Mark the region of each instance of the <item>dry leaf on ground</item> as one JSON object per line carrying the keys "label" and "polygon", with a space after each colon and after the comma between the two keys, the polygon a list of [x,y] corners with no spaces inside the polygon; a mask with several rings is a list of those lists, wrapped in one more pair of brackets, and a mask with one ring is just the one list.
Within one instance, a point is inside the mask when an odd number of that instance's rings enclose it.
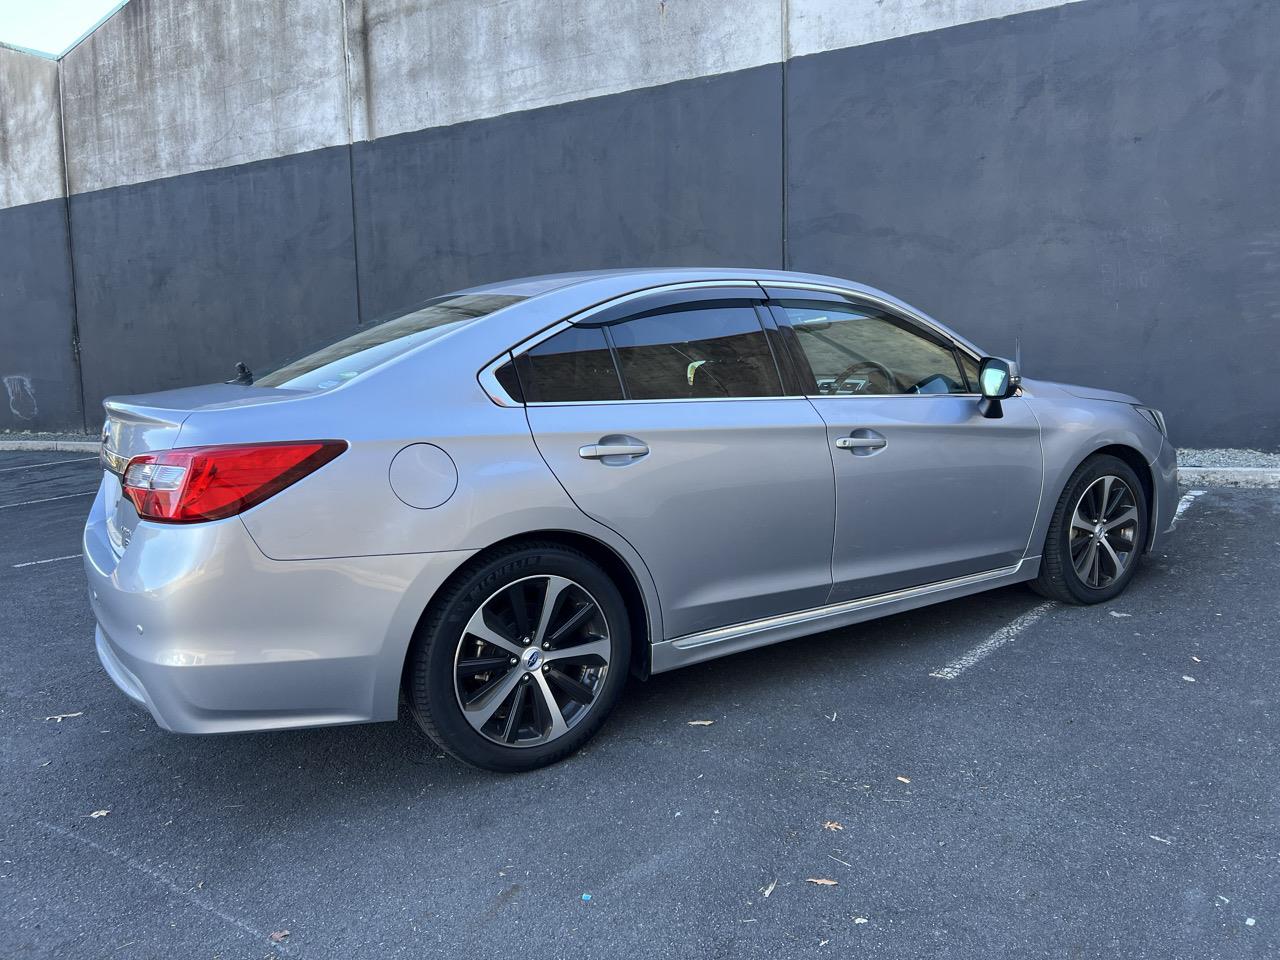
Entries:
{"label": "dry leaf on ground", "polygon": [[833,886],[838,885],[838,881],[827,878],[806,878],[805,882],[820,886]]}
{"label": "dry leaf on ground", "polygon": [[823,823],[824,829],[832,831],[840,831],[844,830],[843,825],[837,821],[829,820]]}
{"label": "dry leaf on ground", "polygon": [[285,940],[290,934],[289,930],[286,929],[273,932],[269,935],[270,940],[275,943],[279,943]]}

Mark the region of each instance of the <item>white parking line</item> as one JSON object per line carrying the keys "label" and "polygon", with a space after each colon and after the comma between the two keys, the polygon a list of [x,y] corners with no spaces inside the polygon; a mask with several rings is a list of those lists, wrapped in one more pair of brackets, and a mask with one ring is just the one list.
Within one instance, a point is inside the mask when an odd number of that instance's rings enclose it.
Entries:
{"label": "white parking line", "polygon": [[85,457],[64,460],[21,465],[5,467],[0,467],[0,472],[4,472],[54,466],[70,463],[76,463],[99,460],[99,457]]}
{"label": "white parking line", "polygon": [[930,673],[931,677],[949,680],[954,679],[1001,647],[1010,643],[1024,630],[1035,623],[1057,604],[1052,601],[1047,601],[1021,615],[994,633],[963,656]]}
{"label": "white parking line", "polygon": [[1207,493],[1207,491],[1202,489],[1191,490],[1180,499],[1175,510],[1175,515],[1170,526],[1172,528],[1194,502],[1199,497]]}
{"label": "white parking line", "polygon": [[97,490],[78,493],[26,501],[15,503],[0,505],[0,509],[6,509],[10,508],[44,503],[78,497],[95,495]]}
{"label": "white parking line", "polygon": [[12,567],[16,569],[74,559],[78,559],[83,555],[78,553],[73,555],[69,555],[46,559],[13,564]]}

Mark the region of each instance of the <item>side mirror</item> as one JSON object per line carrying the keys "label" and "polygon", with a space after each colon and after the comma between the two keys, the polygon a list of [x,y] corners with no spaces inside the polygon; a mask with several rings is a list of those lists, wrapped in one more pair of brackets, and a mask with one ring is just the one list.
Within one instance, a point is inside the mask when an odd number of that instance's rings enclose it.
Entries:
{"label": "side mirror", "polygon": [[988,357],[981,361],[978,377],[981,395],[980,410],[985,418],[999,418],[1003,415],[1001,401],[1014,395],[1020,382],[1017,363],[1005,359]]}

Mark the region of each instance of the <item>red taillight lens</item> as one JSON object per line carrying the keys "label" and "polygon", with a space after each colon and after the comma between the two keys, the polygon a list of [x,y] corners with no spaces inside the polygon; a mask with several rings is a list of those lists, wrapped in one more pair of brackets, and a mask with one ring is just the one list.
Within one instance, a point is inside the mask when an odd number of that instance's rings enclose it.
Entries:
{"label": "red taillight lens", "polygon": [[122,487],[141,518],[163,522],[186,523],[223,519],[250,509],[328,463],[348,448],[345,441],[314,441],[184,448],[133,457],[125,469]]}

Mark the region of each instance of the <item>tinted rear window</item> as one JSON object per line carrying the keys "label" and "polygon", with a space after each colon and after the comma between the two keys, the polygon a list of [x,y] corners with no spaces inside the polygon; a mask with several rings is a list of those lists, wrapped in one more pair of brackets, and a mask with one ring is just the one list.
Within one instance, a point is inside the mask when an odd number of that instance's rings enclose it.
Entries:
{"label": "tinted rear window", "polygon": [[255,379],[255,385],[296,389],[325,389],[339,385],[414,348],[526,298],[509,294],[478,293],[446,296],[431,300],[408,312],[392,316],[364,327],[360,331],[328,344]]}

